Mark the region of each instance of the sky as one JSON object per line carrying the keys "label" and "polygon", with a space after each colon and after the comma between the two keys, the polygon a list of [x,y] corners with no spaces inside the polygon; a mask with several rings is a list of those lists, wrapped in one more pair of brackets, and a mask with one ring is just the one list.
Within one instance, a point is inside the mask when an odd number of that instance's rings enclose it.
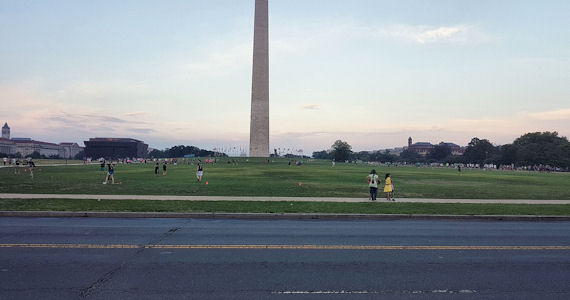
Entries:
{"label": "sky", "polygon": [[[269,0],[270,120],[270,149],[302,149],[304,154],[327,149],[338,139],[348,142],[356,152],[405,146],[409,136],[416,142],[452,142],[464,146],[474,137],[485,138],[498,145],[509,143],[526,132],[555,131],[570,137],[570,1],[524,1],[451,0],[447,1],[315,0]],[[49,142],[81,142],[94,137],[130,137],[145,141],[152,148],[162,149],[176,145],[192,145],[207,149],[248,148],[251,92],[254,0],[86,1],[0,0],[0,122],[10,124],[12,137],[26,137]]]}

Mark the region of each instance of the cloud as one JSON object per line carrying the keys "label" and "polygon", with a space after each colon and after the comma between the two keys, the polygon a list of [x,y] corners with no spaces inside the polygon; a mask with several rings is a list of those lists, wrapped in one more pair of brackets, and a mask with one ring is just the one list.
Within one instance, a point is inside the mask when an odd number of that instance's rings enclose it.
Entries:
{"label": "cloud", "polygon": [[251,58],[253,51],[253,45],[250,43],[237,43],[239,44],[227,45],[221,45],[211,46],[208,52],[190,59],[190,61],[182,62],[178,63],[180,69],[185,72],[202,76],[210,75],[218,75],[230,73],[237,70],[249,67],[251,63]]}
{"label": "cloud", "polygon": [[145,122],[127,120],[114,116],[94,112],[89,114],[79,114],[63,111],[58,111],[54,112],[50,111],[42,111],[36,113],[35,117],[46,124],[46,123],[55,122],[61,125],[68,127],[100,126],[104,124],[120,124],[124,125],[131,124],[142,124]]}
{"label": "cloud", "polygon": [[321,109],[320,105],[316,104],[309,104],[301,106],[301,109],[304,110],[319,110]]}
{"label": "cloud", "polygon": [[440,27],[419,25],[418,26],[403,24],[397,24],[384,27],[372,28],[372,32],[376,32],[379,37],[395,38],[394,39],[410,41],[421,44],[434,43],[464,43],[478,41],[483,35],[472,25],[439,26]]}
{"label": "cloud", "polygon": [[135,111],[133,112],[129,112],[122,114],[126,117],[133,117],[148,116],[152,114],[150,112],[142,111]]}
{"label": "cloud", "polygon": [[387,24],[375,24],[371,25],[352,20],[323,20],[308,24],[297,24],[288,22],[286,26],[275,28],[270,41],[270,51],[276,52],[280,55],[289,55],[293,53],[303,54],[303,48],[321,47],[331,43],[346,43],[349,39],[378,40],[385,40],[397,42],[406,42],[420,45],[427,44],[473,44],[491,40],[491,36],[481,31],[477,25],[471,24],[429,25],[415,25],[399,23]]}
{"label": "cloud", "polygon": [[151,133],[156,131],[154,129],[146,128],[132,128],[127,130],[129,131],[137,133]]}
{"label": "cloud", "polygon": [[557,110],[543,112],[529,113],[528,112],[528,116],[533,119],[545,121],[570,120],[570,109],[559,109]]}
{"label": "cloud", "polygon": [[82,118],[84,119],[88,119],[109,123],[125,123],[129,122],[129,121],[119,118],[111,116],[105,115],[99,115],[92,114],[88,115],[80,115],[76,117],[80,119]]}

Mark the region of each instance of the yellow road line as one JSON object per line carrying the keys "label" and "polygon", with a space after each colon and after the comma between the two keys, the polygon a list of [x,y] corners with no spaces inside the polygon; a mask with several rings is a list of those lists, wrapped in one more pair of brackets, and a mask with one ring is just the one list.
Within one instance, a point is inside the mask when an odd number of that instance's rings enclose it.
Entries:
{"label": "yellow road line", "polygon": [[257,249],[306,250],[570,250],[570,246],[472,246],[429,246],[379,245],[144,245],[112,244],[25,244],[0,244],[0,248],[46,248],[69,249],[138,249],[142,248],[155,249],[248,249],[253,250]]}

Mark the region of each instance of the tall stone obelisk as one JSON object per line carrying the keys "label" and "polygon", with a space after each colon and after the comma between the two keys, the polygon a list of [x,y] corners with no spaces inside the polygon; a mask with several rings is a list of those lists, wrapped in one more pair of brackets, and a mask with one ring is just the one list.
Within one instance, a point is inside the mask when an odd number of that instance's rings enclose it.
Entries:
{"label": "tall stone obelisk", "polygon": [[268,0],[255,0],[255,7],[254,32],[253,59],[252,84],[251,112],[249,156],[254,157],[269,157],[269,69],[268,36]]}

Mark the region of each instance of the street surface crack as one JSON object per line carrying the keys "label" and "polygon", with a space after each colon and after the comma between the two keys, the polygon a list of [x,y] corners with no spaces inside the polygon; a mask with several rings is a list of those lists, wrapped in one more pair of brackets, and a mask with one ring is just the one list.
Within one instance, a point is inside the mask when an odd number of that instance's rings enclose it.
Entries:
{"label": "street surface crack", "polygon": [[79,299],[87,298],[97,289],[102,287],[106,282],[110,281],[115,274],[122,269],[129,263],[133,260],[141,253],[147,249],[147,246],[159,244],[161,242],[165,239],[172,235],[182,227],[172,227],[166,232],[157,238],[148,242],[144,245],[142,245],[136,250],[134,254],[129,257],[125,260],[117,267],[104,274],[103,276],[86,288],[81,290],[79,294]]}

